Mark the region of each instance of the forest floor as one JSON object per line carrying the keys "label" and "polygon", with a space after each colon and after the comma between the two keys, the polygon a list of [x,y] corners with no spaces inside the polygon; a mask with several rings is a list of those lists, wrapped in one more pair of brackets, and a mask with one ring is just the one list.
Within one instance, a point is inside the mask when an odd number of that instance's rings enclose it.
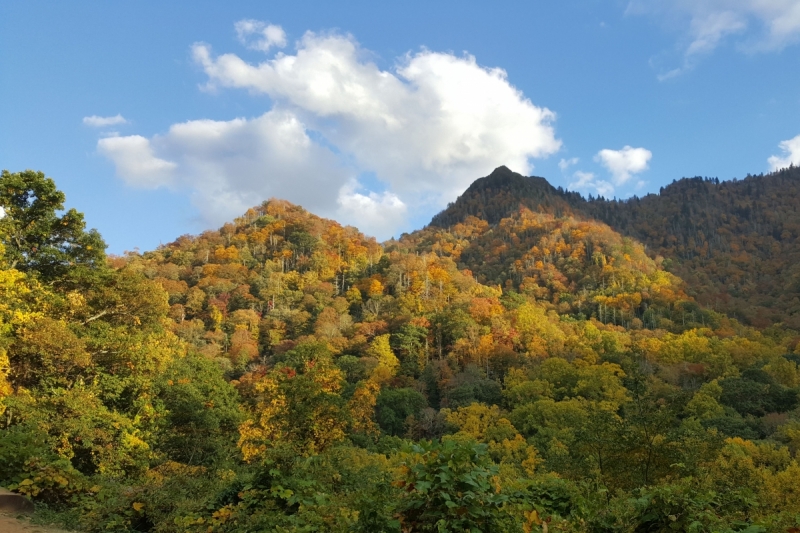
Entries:
{"label": "forest floor", "polygon": [[18,518],[12,514],[7,514],[0,512],[0,533],[67,533],[66,531],[52,528],[47,526],[36,525],[23,518],[22,519]]}

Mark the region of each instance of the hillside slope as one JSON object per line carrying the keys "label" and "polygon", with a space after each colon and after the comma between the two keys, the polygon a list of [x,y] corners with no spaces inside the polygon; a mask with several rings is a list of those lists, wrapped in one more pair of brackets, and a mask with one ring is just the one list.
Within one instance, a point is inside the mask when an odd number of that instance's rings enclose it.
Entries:
{"label": "hillside slope", "polygon": [[501,166],[490,175],[473,183],[458,200],[433,218],[430,227],[448,228],[474,215],[494,225],[524,208],[560,216],[571,215],[584,220],[597,220],[605,223],[618,232],[644,243],[650,257],[665,257],[664,266],[687,282],[687,291],[703,304],[761,327],[777,322],[783,322],[794,329],[800,327],[800,216],[800,169],[792,168],[762,176],[750,176],[745,179],[722,182],[716,179],[693,178],[676,181],[655,194],[623,200],[585,199],[577,193],[554,188],[542,178],[526,178]]}
{"label": "hillside slope", "polygon": [[[643,245],[594,219],[521,209],[493,224],[471,216],[447,229],[432,226],[383,245],[357,231],[278,199],[265,202],[218,230],[181,238],[154,251],[106,259],[99,234],[86,230],[77,211],[73,231],[64,239],[60,192],[45,210],[36,191],[57,189],[42,173],[0,174],[0,204],[8,214],[0,225],[0,484],[34,498],[55,522],[87,532],[236,533],[243,531],[511,531],[591,532],[682,531],[791,531],[800,518],[796,479],[800,473],[800,336],[779,327],[760,331],[698,305],[684,290],[685,283],[648,255]],[[24,246],[35,237],[74,253],[53,267],[46,248]]]}

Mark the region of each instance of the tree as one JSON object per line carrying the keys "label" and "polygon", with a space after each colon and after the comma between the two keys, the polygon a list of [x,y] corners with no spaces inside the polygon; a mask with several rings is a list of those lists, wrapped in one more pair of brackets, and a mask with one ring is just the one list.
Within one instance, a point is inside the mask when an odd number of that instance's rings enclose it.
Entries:
{"label": "tree", "polygon": [[302,344],[286,354],[286,358],[255,383],[257,402],[251,419],[241,424],[239,445],[245,460],[263,459],[270,448],[280,444],[290,444],[302,455],[315,454],[344,439],[349,420],[347,406],[339,394],[345,377],[333,363],[329,352],[324,344]]}
{"label": "tree", "polygon": [[501,508],[508,499],[499,486],[499,468],[490,461],[486,444],[451,440],[440,443],[423,441],[410,449],[409,459],[400,467],[404,478],[397,483],[407,491],[400,505],[401,524],[405,530],[414,532],[435,531],[497,531],[497,522],[502,514]]}
{"label": "tree", "polygon": [[51,281],[63,278],[74,267],[95,267],[104,265],[106,245],[96,230],[85,231],[84,215],[73,208],[58,216],[64,208],[65,194],[57,189],[54,181],[42,173],[29,170],[15,174],[4,170],[0,176],[0,206],[2,213],[0,220],[0,240],[5,246],[5,257],[10,267],[26,272],[35,272],[42,280]]}
{"label": "tree", "polygon": [[392,351],[389,341],[390,335],[387,334],[376,337],[370,345],[367,354],[377,360],[377,364],[372,373],[371,379],[380,384],[391,380],[400,365],[399,361]]}
{"label": "tree", "polygon": [[164,452],[170,459],[191,465],[211,465],[225,460],[234,455],[237,427],[242,422],[243,414],[239,408],[237,391],[223,377],[222,371],[215,362],[193,353],[175,360],[159,379],[157,385],[157,398],[167,412],[162,420],[163,426],[158,444],[158,450]]}
{"label": "tree", "polygon": [[404,433],[406,419],[410,416],[417,416],[421,410],[427,406],[426,398],[418,391],[408,388],[399,389],[385,389],[381,391],[377,398],[376,406],[378,423],[385,432],[391,435],[400,436]]}

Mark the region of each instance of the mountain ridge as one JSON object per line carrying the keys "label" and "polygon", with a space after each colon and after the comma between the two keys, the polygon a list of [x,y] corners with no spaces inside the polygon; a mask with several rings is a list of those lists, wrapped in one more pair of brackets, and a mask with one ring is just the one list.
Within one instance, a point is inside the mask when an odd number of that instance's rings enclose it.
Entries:
{"label": "mountain ridge", "polygon": [[[55,247],[75,242],[76,252],[91,251],[83,225],[62,236],[55,202],[44,210],[32,191],[55,188],[41,172],[0,175],[0,206],[18,205],[0,225],[0,484],[48,505],[62,523],[79,524],[85,531],[235,532],[242,531],[426,531],[445,523],[450,530],[533,531],[545,521],[550,531],[661,531],[699,527],[706,531],[791,530],[800,515],[796,492],[800,446],[800,336],[784,328],[755,329],[703,306],[684,290],[688,285],[645,252],[644,245],[595,219],[521,208],[493,225],[472,215],[448,228],[428,227],[381,246],[372,238],[282,200],[265,201],[221,228],[179,238],[152,251],[108,258],[77,253],[50,282],[40,260],[23,273],[13,263],[26,239],[47,236]],[[510,175],[505,190],[520,180]]]}
{"label": "mountain ridge", "polygon": [[685,280],[699,301],[762,327],[778,322],[784,322],[796,328],[800,325],[800,245],[800,215],[796,210],[800,197],[800,169],[792,167],[769,174],[728,181],[696,177],[677,180],[654,194],[622,200],[584,197],[578,193],[555,188],[543,178],[522,176],[500,166],[488,176],[477,180],[454,202],[432,219],[429,227],[447,228],[465,220],[468,216],[478,216],[493,225],[525,208],[558,216],[569,216],[603,222],[622,234],[636,239],[646,246],[651,257],[664,256],[668,268]]}

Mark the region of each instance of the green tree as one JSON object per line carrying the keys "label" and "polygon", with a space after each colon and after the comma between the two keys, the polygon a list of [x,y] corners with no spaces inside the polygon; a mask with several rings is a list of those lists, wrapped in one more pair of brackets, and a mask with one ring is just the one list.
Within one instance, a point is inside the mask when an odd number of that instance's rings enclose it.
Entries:
{"label": "green tree", "polygon": [[157,450],[166,453],[169,458],[190,465],[210,465],[230,459],[238,454],[236,447],[237,427],[243,420],[243,414],[238,405],[238,395],[235,389],[223,379],[222,371],[215,362],[193,353],[173,362],[158,382],[158,398],[167,412],[164,418]]}
{"label": "green tree", "polygon": [[376,418],[381,429],[390,435],[399,436],[405,432],[405,422],[408,416],[418,416],[420,411],[428,405],[424,396],[417,391],[409,388],[401,388],[399,389],[382,389],[378,397],[376,406],[377,414]]}
{"label": "green tree", "polygon": [[464,532],[486,532],[497,531],[497,522],[501,517],[503,505],[509,498],[501,492],[499,484],[499,468],[491,462],[486,445],[453,440],[442,442],[422,442],[412,447],[409,459],[402,467],[404,478],[398,483],[406,489],[406,495],[400,506],[401,522],[405,530],[415,532],[433,531]]}
{"label": "green tree", "polygon": [[5,246],[5,257],[10,267],[27,272],[35,272],[43,280],[52,281],[63,277],[72,269],[78,267],[90,268],[104,265],[106,245],[98,232],[94,229],[87,231],[83,214],[72,208],[59,215],[64,210],[65,194],[57,189],[54,181],[42,173],[29,170],[13,174],[4,169],[0,175],[0,206],[2,210],[0,221],[0,240]]}

